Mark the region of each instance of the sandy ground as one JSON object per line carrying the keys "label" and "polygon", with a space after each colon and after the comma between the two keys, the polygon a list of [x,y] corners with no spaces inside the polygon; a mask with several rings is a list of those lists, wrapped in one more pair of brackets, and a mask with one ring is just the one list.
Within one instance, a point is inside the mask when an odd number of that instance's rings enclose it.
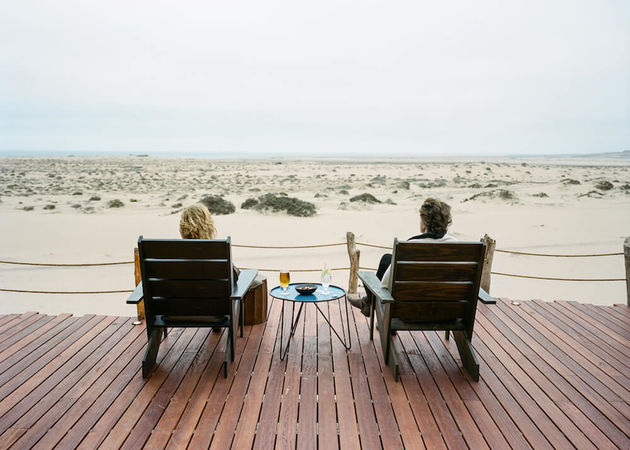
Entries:
{"label": "sandy ground", "polygon": [[[214,216],[221,237],[230,235],[234,244],[261,245],[304,245],[345,242],[346,231],[352,231],[359,242],[390,246],[395,236],[404,239],[418,233],[418,207],[426,197],[435,196],[452,205],[454,221],[450,233],[462,240],[478,240],[486,233],[496,240],[498,249],[545,253],[587,254],[622,251],[623,239],[629,235],[630,211],[630,161],[626,159],[543,158],[471,161],[372,161],[360,162],[328,161],[170,159],[154,157],[67,157],[59,158],[0,158],[0,259],[12,261],[82,263],[131,260],[138,236],[178,238],[179,210],[208,194],[219,195],[237,206],[234,214]],[[0,287],[7,289],[66,291],[132,289],[133,265],[71,268],[32,267],[0,264]],[[492,279],[491,294],[516,299],[571,300],[599,304],[626,303],[625,282],[577,282],[530,280],[495,275]],[[496,253],[493,268],[495,272],[565,278],[625,278],[623,256],[591,258],[543,258]],[[0,313],[30,311],[134,315],[134,307],[125,305],[126,294],[76,295],[33,294],[0,292]],[[267,269],[303,269],[340,268],[350,266],[345,246],[316,249],[232,249],[237,266]],[[311,218],[240,209],[243,200],[267,193],[282,193],[316,204],[317,214]],[[376,267],[383,250],[360,247],[362,267]],[[350,197],[369,192],[383,203],[350,202]],[[319,273],[293,273],[292,281],[318,281]],[[333,282],[347,288],[348,271],[334,271]],[[267,272],[270,287],[277,284],[277,272]],[[111,200],[119,200],[125,205],[117,208],[107,206]]]}

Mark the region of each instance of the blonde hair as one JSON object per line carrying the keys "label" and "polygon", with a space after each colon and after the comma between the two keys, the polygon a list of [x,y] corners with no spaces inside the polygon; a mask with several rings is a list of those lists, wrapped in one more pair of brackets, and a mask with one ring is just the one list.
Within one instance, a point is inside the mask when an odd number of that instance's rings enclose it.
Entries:
{"label": "blonde hair", "polygon": [[182,212],[180,222],[180,234],[183,239],[213,239],[216,235],[216,229],[211,215],[208,209],[203,204],[195,204],[189,207],[188,207]]}

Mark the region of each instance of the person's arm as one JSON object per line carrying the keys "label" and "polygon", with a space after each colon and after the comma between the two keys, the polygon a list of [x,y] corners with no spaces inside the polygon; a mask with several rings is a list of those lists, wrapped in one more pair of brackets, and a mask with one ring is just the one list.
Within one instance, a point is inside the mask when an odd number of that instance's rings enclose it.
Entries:
{"label": "person's arm", "polygon": [[381,281],[381,286],[386,289],[390,288],[389,287],[389,283],[391,275],[391,265],[390,265],[385,272]]}

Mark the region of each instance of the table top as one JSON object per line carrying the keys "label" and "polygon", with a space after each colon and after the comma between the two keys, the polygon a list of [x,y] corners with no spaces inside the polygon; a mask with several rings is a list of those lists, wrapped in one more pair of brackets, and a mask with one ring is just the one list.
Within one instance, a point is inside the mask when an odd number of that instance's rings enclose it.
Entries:
{"label": "table top", "polygon": [[[271,289],[270,294],[273,297],[284,301],[303,302],[325,302],[338,299],[346,295],[345,290],[335,285],[330,285],[328,289],[328,293],[324,293],[321,283],[291,283],[288,288],[286,295],[283,295],[281,286],[277,286]],[[299,294],[294,287],[301,285],[306,285],[304,284],[317,286],[317,290],[313,294],[305,295]]]}

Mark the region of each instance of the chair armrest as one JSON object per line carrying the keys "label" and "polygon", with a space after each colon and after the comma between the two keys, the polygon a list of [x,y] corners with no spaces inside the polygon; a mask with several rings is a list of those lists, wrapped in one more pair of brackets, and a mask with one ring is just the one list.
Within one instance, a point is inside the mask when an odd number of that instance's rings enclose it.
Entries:
{"label": "chair armrest", "polygon": [[136,287],[135,289],[130,295],[126,301],[127,304],[137,304],[141,301],[143,300],[143,292],[142,283],[139,283]]}
{"label": "chair armrest", "polygon": [[239,299],[245,296],[245,295],[250,288],[256,277],[259,271],[255,269],[244,269],[241,270],[236,283],[234,287],[233,285],[232,292],[230,298],[233,299]]}
{"label": "chair armrest", "polygon": [[372,294],[376,296],[381,303],[392,303],[395,301],[388,290],[382,287],[381,282],[382,281],[377,278],[375,273],[366,271],[359,271],[358,276],[362,281],[366,290],[369,290]]}
{"label": "chair armrest", "polygon": [[491,296],[486,291],[481,288],[480,288],[478,296],[479,300],[483,303],[488,304],[496,304],[496,299]]}

